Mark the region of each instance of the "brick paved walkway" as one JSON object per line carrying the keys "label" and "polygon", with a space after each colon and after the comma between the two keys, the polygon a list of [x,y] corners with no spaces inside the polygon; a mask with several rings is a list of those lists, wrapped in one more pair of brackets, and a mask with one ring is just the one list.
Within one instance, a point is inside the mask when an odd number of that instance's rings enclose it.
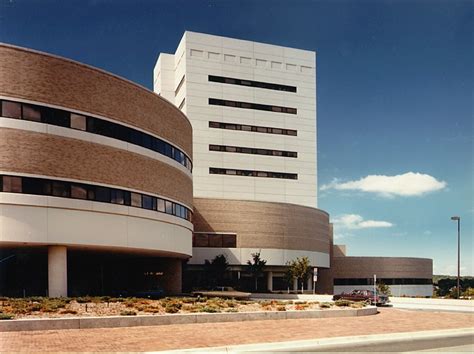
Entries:
{"label": "brick paved walkway", "polygon": [[424,312],[390,309],[381,309],[379,314],[374,316],[341,318],[258,321],[226,323],[173,325],[123,328],[39,331],[19,332],[0,332],[0,351],[151,351],[244,344],[312,339],[330,337],[417,331],[474,327],[474,314]]}

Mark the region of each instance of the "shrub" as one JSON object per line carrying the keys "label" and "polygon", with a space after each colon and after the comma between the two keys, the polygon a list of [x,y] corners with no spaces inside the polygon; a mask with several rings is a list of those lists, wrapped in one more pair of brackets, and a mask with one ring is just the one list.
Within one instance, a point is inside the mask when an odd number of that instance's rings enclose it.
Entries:
{"label": "shrub", "polygon": [[86,296],[84,297],[78,297],[76,298],[76,302],[81,304],[83,303],[87,303],[92,301],[90,300],[92,300],[90,296]]}
{"label": "shrub", "polygon": [[309,305],[307,304],[297,304],[295,307],[296,310],[303,310],[307,309]]}
{"label": "shrub", "polygon": [[182,305],[181,303],[167,303],[165,307],[165,312],[168,313],[177,313],[181,309]]}
{"label": "shrub", "polygon": [[307,304],[307,301],[295,301],[294,304],[296,305],[300,305]]}
{"label": "shrub", "polygon": [[126,310],[124,311],[123,311],[119,314],[122,316],[135,316],[138,314],[134,311]]}
{"label": "shrub", "polygon": [[13,314],[5,313],[0,312],[0,320],[9,320],[13,318],[14,316]]}
{"label": "shrub", "polygon": [[366,303],[364,302],[353,302],[355,303],[351,303],[350,306],[352,308],[362,308],[366,306]]}
{"label": "shrub", "polygon": [[277,307],[277,311],[286,311],[286,307],[281,305]]}
{"label": "shrub", "polygon": [[218,308],[210,306],[205,306],[201,308],[200,311],[201,312],[211,313],[215,313],[220,312]]}
{"label": "shrub", "polygon": [[336,306],[341,307],[345,307],[349,306],[354,302],[347,300],[336,300],[335,303]]}
{"label": "shrub", "polygon": [[319,307],[323,309],[326,308],[331,308],[332,306],[332,304],[327,302],[322,302],[324,303],[320,303],[319,306]]}

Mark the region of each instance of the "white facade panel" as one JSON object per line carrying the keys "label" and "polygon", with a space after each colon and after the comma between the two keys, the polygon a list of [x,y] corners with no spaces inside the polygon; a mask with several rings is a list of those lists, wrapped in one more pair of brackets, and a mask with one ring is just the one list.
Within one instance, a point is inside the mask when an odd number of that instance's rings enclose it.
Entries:
{"label": "white facade panel", "polygon": [[[315,52],[191,32],[186,32],[182,39],[174,56],[174,80],[168,76],[171,61],[168,54],[160,54],[155,71],[155,92],[161,92],[178,107],[184,98],[186,103],[183,109],[193,125],[193,177],[195,197],[214,197],[291,203],[317,207],[316,124],[316,99]],[[298,158],[217,151],[209,151],[209,144],[219,145],[296,152]],[[214,128],[209,127],[210,121],[253,126],[297,130],[297,136]],[[210,174],[210,168],[217,168],[297,174],[297,179],[291,179]],[[224,100],[293,108],[297,110],[296,114],[236,107],[212,105],[208,102],[210,98]],[[285,91],[253,86],[209,81],[209,75],[240,80],[247,80],[296,87],[296,92]],[[184,75],[185,83],[176,97],[168,97],[176,88]]]}

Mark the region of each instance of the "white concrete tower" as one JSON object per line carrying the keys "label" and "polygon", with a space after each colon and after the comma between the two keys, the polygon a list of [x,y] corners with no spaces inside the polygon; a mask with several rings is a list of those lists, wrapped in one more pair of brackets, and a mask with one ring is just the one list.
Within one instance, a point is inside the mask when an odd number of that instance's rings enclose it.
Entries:
{"label": "white concrete tower", "polygon": [[289,203],[313,207],[317,207],[316,106],[316,52],[309,51],[191,32],[185,32],[175,54],[160,54],[154,70],[154,91],[173,103],[187,115],[193,125],[194,198],[235,199]]}

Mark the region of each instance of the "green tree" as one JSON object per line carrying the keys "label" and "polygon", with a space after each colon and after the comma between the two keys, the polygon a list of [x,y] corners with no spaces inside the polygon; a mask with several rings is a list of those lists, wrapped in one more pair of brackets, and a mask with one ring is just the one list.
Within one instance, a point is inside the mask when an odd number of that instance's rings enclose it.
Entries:
{"label": "green tree", "polygon": [[260,251],[258,252],[250,254],[252,255],[252,260],[248,260],[247,263],[247,271],[254,277],[255,283],[255,291],[257,291],[258,287],[258,277],[262,276],[263,275],[263,271],[267,261],[262,259],[261,259],[260,255]]}
{"label": "green tree", "polygon": [[388,296],[392,296],[391,292],[390,287],[381,281],[380,280],[377,284],[377,292],[384,295]]}
{"label": "green tree", "polygon": [[301,282],[301,288],[303,294],[304,284],[305,282],[308,278],[310,274],[311,268],[310,262],[307,256],[301,258],[297,257],[296,260],[290,261],[288,264],[290,271],[291,269],[291,274]]}
{"label": "green tree", "polygon": [[287,268],[284,274],[284,279],[287,285],[287,289],[289,294],[290,292],[290,288],[292,284],[294,276],[292,272],[291,266],[290,268],[289,266],[289,262],[287,262]]}
{"label": "green tree", "polygon": [[225,255],[221,254],[216,256],[212,261],[205,260],[204,269],[206,274],[208,278],[207,280],[210,285],[222,284],[225,274],[229,268],[229,264]]}

